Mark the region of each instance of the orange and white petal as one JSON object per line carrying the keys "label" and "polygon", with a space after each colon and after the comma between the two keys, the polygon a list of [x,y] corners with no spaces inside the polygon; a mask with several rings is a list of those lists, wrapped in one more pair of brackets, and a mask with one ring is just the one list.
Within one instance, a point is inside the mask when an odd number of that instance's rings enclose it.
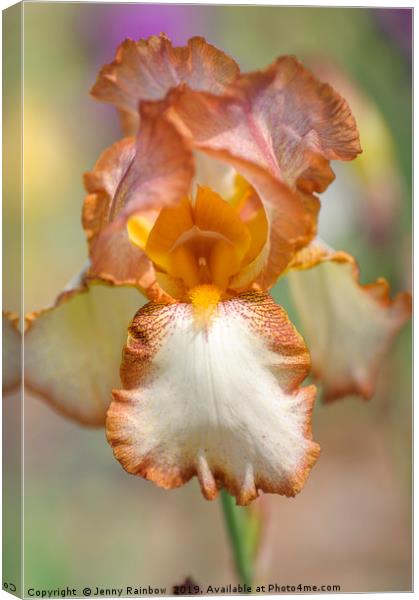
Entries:
{"label": "orange and white petal", "polygon": [[3,311],[2,318],[2,385],[3,393],[11,392],[19,386],[21,379],[21,359],[22,337],[18,327],[18,323],[19,319],[17,314],[6,311]]}
{"label": "orange and white petal", "polygon": [[128,472],[144,477],[165,488],[174,488],[182,485],[196,474],[203,493],[207,499],[215,498],[220,488],[225,487],[242,506],[254,500],[260,491],[292,496],[300,491],[319,453],[319,446],[311,440],[311,413],[315,395],[315,386],[298,387],[310,368],[309,354],[302,339],[289,321],[285,312],[267,294],[249,292],[216,305],[207,319],[199,319],[194,305],[183,303],[170,305],[148,304],[137,313],[130,328],[121,370],[124,389],[114,391],[114,399],[107,414],[107,436],[117,458]]}
{"label": "orange and white petal", "polygon": [[389,286],[385,279],[378,279],[374,284],[364,285],[359,284],[359,270],[354,258],[346,253],[333,251],[317,243],[309,246],[296,256],[287,275],[290,290],[300,317],[302,332],[310,350],[314,373],[324,385],[324,400],[328,402],[350,394],[357,394],[367,399],[373,395],[381,361],[396,334],[411,315],[411,296],[407,293],[400,293],[391,301],[389,294]]}
{"label": "orange and white petal", "polygon": [[173,47],[167,35],[161,34],[137,42],[127,39],[118,47],[115,60],[102,68],[91,92],[94,97],[102,101],[112,103],[122,111],[122,123],[127,133],[134,135],[138,127],[138,105],[141,100],[162,100],[169,89],[184,82],[194,89],[211,91],[215,93],[222,93],[226,85],[232,82],[239,75],[239,69],[235,61],[200,37],[191,38],[186,47]]}
{"label": "orange and white petal", "polygon": [[60,294],[53,306],[28,316],[24,350],[25,358],[25,383],[29,389],[40,396],[59,412],[83,425],[100,426],[104,424],[106,412],[111,400],[111,389],[118,385],[121,350],[125,342],[127,329],[134,313],[147,301],[134,287],[111,286],[99,280],[87,282],[82,275],[78,284]]}

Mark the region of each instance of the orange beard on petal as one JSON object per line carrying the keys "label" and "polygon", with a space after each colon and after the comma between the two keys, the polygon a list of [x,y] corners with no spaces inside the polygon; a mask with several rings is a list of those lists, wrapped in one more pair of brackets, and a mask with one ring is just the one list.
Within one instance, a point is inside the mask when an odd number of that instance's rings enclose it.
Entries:
{"label": "orange beard on petal", "polygon": [[143,215],[135,215],[128,220],[127,228],[130,241],[142,249],[153,263],[160,286],[170,295],[177,300],[192,303],[197,314],[209,316],[220,300],[236,295],[236,291],[230,287],[231,280],[259,254],[265,246],[268,236],[268,223],[263,206],[250,186],[238,177],[235,193],[229,203],[209,188],[199,186],[194,201],[185,198],[176,206],[163,208],[153,224]]}

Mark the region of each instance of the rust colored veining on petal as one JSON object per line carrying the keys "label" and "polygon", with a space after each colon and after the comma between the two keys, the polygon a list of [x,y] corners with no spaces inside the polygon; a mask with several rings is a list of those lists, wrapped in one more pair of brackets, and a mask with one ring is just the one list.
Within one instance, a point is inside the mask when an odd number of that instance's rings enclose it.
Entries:
{"label": "rust colored veining on petal", "polygon": [[276,304],[270,295],[254,291],[241,293],[236,299],[231,300],[225,305],[228,310],[236,311],[245,318],[257,336],[263,338],[271,350],[280,356],[282,362],[278,364],[278,369],[281,373],[281,387],[286,391],[292,391],[308,376],[311,366],[310,355],[303,339],[290,321],[286,312],[282,307]]}
{"label": "rust colored veining on petal", "polygon": [[135,316],[129,328],[127,343],[123,351],[122,361],[120,373],[122,384],[126,390],[145,384],[152,371],[152,361],[154,356],[160,348],[165,335],[167,335],[170,328],[171,306],[163,303],[150,302],[140,309]]}
{"label": "rust colored veining on petal", "polygon": [[[219,303],[214,316],[202,332],[194,327],[193,307],[188,304],[167,305],[150,303],[139,310],[130,327],[121,368],[121,378],[125,389],[113,391],[113,401],[107,414],[107,436],[116,457],[128,472],[145,478],[166,489],[179,487],[197,475],[205,499],[214,499],[223,487],[235,496],[238,504],[246,505],[256,498],[261,491],[293,497],[300,491],[321,450],[312,439],[311,420],[316,391],[314,386],[298,387],[310,368],[309,356],[302,339],[289,321],[285,311],[263,292],[249,292]],[[267,415],[266,430],[259,425],[253,438],[245,430],[253,424],[234,410],[241,397],[229,390],[225,399],[218,379],[223,370],[239,369],[240,375],[228,385],[240,386],[246,371],[256,367],[251,362],[241,365],[240,354],[235,355],[234,336],[243,336],[254,348],[245,350],[261,357],[265,385],[271,386],[275,380],[277,398],[271,398],[277,411],[287,415],[284,421],[278,421],[278,435],[289,435],[295,447],[276,473],[274,465],[266,461],[264,453],[271,454],[272,423]],[[201,408],[194,408],[201,394],[208,394],[208,388],[221,397],[208,398]],[[187,339],[195,340],[191,356],[180,354],[188,347]],[[243,399],[240,410],[246,412],[248,400]],[[212,418],[211,402],[219,405]],[[284,429],[286,423],[293,423],[291,433]],[[287,443],[276,452],[288,452]],[[258,411],[260,420],[264,415],[264,405]],[[233,354],[236,366],[229,363]],[[187,387],[182,393],[179,382]],[[167,421],[168,431],[161,424]],[[203,356],[209,351],[208,362]],[[222,439],[227,445],[224,452]],[[264,366],[267,360],[271,367]]]}

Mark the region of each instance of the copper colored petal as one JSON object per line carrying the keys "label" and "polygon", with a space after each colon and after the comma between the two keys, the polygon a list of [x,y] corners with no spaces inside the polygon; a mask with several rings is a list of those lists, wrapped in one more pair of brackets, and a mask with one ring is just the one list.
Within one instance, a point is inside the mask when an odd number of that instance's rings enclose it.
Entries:
{"label": "copper colored petal", "polygon": [[137,132],[139,120],[138,107],[141,100],[160,100],[164,98],[168,90],[182,83],[186,83],[193,89],[210,91],[214,93],[222,93],[226,85],[232,82],[239,75],[239,69],[235,61],[200,37],[191,37],[186,47],[173,47],[167,35],[162,34],[135,42],[127,38],[117,49],[115,60],[102,68],[91,92],[96,99],[113,104],[120,110],[122,125],[126,134],[132,135]]}
{"label": "copper colored petal", "polygon": [[345,101],[330,86],[321,83],[293,57],[280,57],[271,67],[263,71],[242,75],[220,96],[183,87],[171,92],[170,118],[194,147],[230,164],[252,184],[267,208],[271,224],[271,238],[267,269],[258,282],[263,288],[272,284],[295,252],[309,242],[316,232],[318,201],[313,193],[324,191],[334,176],[329,164],[330,159],[351,160],[360,152],[358,134],[353,117]]}
{"label": "copper colored petal", "polygon": [[159,104],[142,104],[141,111],[143,118],[138,139],[127,138],[115,144],[104,152],[96,164],[92,172],[85,175],[85,185],[88,192],[83,209],[83,223],[88,238],[91,262],[90,275],[120,284],[135,284],[151,298],[155,299],[156,282],[153,267],[142,250],[130,243],[127,233],[126,222],[132,214],[141,214],[152,222],[161,208],[175,203],[189,192],[194,171],[191,152],[175,128],[164,116],[164,107]]}

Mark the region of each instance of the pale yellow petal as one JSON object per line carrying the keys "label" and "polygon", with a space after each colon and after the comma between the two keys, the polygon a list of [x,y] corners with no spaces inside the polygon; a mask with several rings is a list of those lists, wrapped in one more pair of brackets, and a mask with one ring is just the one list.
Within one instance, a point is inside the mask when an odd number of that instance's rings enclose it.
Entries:
{"label": "pale yellow petal", "polygon": [[349,394],[358,394],[367,399],[373,395],[383,355],[399,330],[411,315],[411,295],[403,292],[391,300],[389,294],[389,284],[381,278],[371,285],[360,285],[357,265],[353,257],[343,252],[334,252],[321,245],[313,244],[299,254],[291,265],[287,277],[292,295],[299,313],[303,333],[311,354],[314,373],[324,385],[324,398],[327,402]]}
{"label": "pale yellow petal", "polygon": [[106,411],[110,403],[112,388],[119,385],[119,372],[121,353],[129,324],[137,309],[147,301],[134,287],[111,286],[99,281],[88,283],[81,281],[77,287],[61,293],[54,306],[28,316],[28,326],[25,336],[25,385],[61,413],[83,424],[98,426],[104,424]]}

